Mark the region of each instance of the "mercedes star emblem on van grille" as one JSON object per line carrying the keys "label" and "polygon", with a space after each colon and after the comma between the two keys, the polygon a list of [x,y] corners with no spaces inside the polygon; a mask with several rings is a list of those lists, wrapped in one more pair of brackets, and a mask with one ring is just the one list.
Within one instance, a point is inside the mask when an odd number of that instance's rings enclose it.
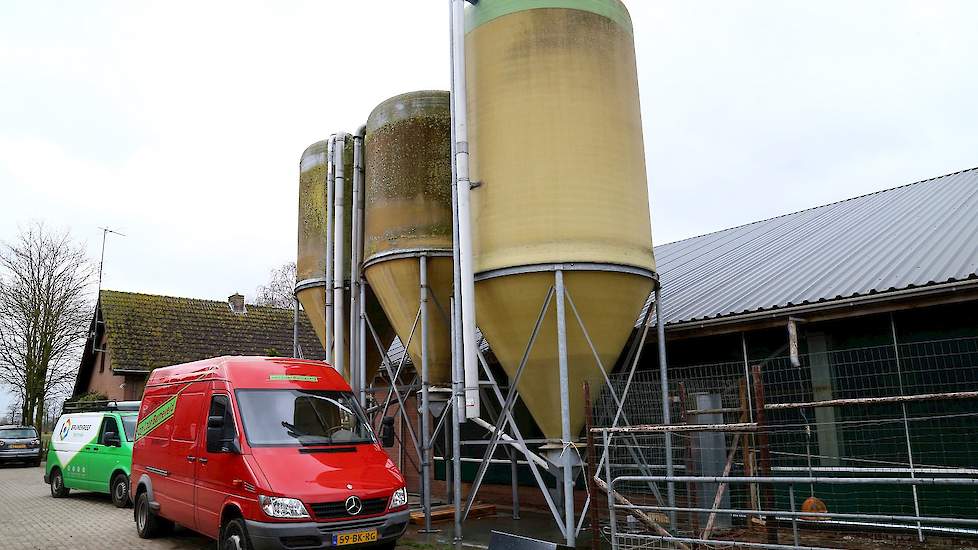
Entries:
{"label": "mercedes star emblem on van grille", "polygon": [[345,502],[345,509],[349,515],[358,515],[362,510],[363,505],[361,499],[354,495],[347,498]]}

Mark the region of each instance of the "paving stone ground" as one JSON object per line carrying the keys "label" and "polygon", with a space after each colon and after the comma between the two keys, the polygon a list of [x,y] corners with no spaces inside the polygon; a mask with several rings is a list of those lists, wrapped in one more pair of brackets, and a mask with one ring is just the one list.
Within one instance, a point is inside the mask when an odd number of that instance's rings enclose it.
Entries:
{"label": "paving stone ground", "polygon": [[25,550],[30,549],[45,550],[76,549],[81,550],[168,549],[216,549],[216,543],[185,529],[178,529],[169,537],[153,540],[141,540],[136,534],[131,508],[119,509],[113,505],[108,495],[74,491],[66,499],[55,499],[50,496],[49,487],[43,481],[43,467],[23,467],[19,465],[2,465],[0,469],[0,546],[5,549]]}
{"label": "paving stone ground", "polygon": [[[67,498],[55,499],[50,496],[49,486],[43,482],[44,467],[27,467],[16,465],[0,465],[0,550],[107,550],[146,549],[166,550],[217,549],[217,543],[189,530],[178,527],[172,535],[164,538],[149,540],[140,539],[136,534],[132,508],[119,509],[113,505],[108,495],[73,490]],[[432,546],[406,537],[398,547],[407,550],[429,550]]]}

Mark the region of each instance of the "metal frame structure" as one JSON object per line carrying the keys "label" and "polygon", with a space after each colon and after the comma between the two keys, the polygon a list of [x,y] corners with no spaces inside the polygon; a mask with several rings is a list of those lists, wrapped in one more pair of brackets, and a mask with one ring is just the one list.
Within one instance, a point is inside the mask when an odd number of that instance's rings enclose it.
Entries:
{"label": "metal frame structure", "polygon": [[[384,370],[390,384],[383,388],[375,386],[362,375],[363,383],[353,389],[363,395],[381,390],[388,392],[383,407],[377,406],[369,411],[384,417],[391,404],[391,398],[395,397],[399,405],[399,413],[406,420],[414,449],[419,459],[420,466],[422,507],[425,512],[425,531],[431,531],[432,467],[432,450],[439,433],[446,424],[449,409],[455,409],[451,399],[443,412],[437,415],[432,414],[430,377],[428,370],[431,319],[428,307],[433,305],[442,320],[450,325],[450,312],[445,312],[429,286],[429,259],[433,257],[446,257],[451,253],[441,250],[415,250],[383,254],[372,257],[363,263],[359,284],[362,291],[367,285],[362,273],[367,267],[386,261],[416,257],[419,263],[419,306],[410,332],[403,346],[403,353],[399,364],[394,368],[373,323],[362,306],[354,313],[364,325],[374,344],[380,350]],[[399,387],[398,383],[408,356],[408,350],[417,334],[421,341],[421,365],[415,365],[418,384],[413,382],[406,387]],[[419,400],[419,424],[420,438],[415,434],[407,415],[406,403],[413,392]],[[358,361],[363,367],[361,371],[365,373],[365,346],[358,347],[360,354]],[[433,430],[431,424],[432,416],[438,416]]]}
{"label": "metal frame structure", "polygon": [[[469,178],[464,45],[464,3],[476,4],[479,0],[449,0],[451,63],[453,259],[453,294],[449,304],[440,304],[428,285],[428,259],[448,255],[446,250],[405,250],[364,259],[364,127],[354,135],[334,133],[328,141],[326,181],[326,263],[324,277],[299,281],[296,292],[318,285],[326,287],[325,318],[329,324],[325,337],[326,360],[348,378],[363,407],[376,418],[385,416],[395,400],[408,440],[400,433],[402,450],[406,443],[418,459],[426,531],[431,529],[432,450],[442,430],[451,453],[450,496],[455,502],[455,542],[462,541],[462,523],[471,509],[490,463],[500,462],[493,456],[501,444],[513,475],[513,518],[519,518],[519,499],[516,481],[518,464],[528,465],[567,544],[574,545],[590,500],[577,523],[574,502],[574,483],[583,461],[577,450],[577,435],[570,432],[571,393],[582,389],[569,387],[567,344],[568,315],[577,322],[607,383],[611,365],[604,366],[564,280],[565,271],[609,271],[634,274],[652,279],[656,294],[656,315],[661,309],[657,275],[652,271],[629,266],[592,263],[574,263],[522,266],[478,274],[480,280],[519,273],[553,272],[554,280],[542,302],[536,324],[527,341],[521,363],[506,389],[498,385],[477,339],[469,191],[473,185]],[[512,413],[519,394],[516,388],[552,302],[557,321],[558,361],[562,437],[556,442],[524,439]],[[419,264],[419,308],[399,362],[396,367],[365,308],[366,284],[364,269],[379,262],[417,256]],[[452,342],[452,384],[450,401],[440,414],[432,415],[431,387],[428,373],[430,305],[449,326]],[[461,448],[466,445],[488,445],[471,489],[463,504]],[[366,351],[371,344],[379,349],[387,387],[366,379]],[[406,385],[401,383],[409,348],[415,337],[421,337],[421,365],[415,365],[416,378]],[[351,273],[348,288],[345,279],[344,205],[352,200]],[[651,308],[625,361],[634,373],[651,324]],[[353,197],[345,197],[344,146],[347,139],[354,141]],[[469,420],[489,431],[489,440],[462,441],[460,426]],[[406,405],[412,394],[421,402],[417,433],[408,417]],[[531,449],[530,444],[556,444],[549,462]],[[558,477],[558,498],[553,498],[543,475],[544,469]],[[298,355],[298,301],[295,308],[294,355]],[[663,384],[667,382],[664,345],[659,345]],[[349,364],[345,364],[344,335],[349,334]],[[343,304],[349,299],[351,319],[345,319]],[[620,407],[627,394],[627,386],[624,394],[614,398]],[[492,424],[479,417],[484,407]],[[674,504],[671,484],[667,504]],[[671,463],[666,473],[673,475]]]}
{"label": "metal frame structure", "polygon": [[[628,533],[623,535],[647,541],[661,541],[675,543],[687,548],[686,544],[708,544],[712,547],[742,547],[773,549],[836,550],[830,548],[806,546],[801,545],[798,526],[800,522],[813,522],[830,519],[849,521],[860,521],[900,523],[916,523],[919,533],[922,524],[978,526],[978,519],[922,516],[917,511],[914,516],[831,512],[796,511],[794,486],[818,484],[843,485],[908,485],[914,488],[921,486],[963,486],[978,487],[978,478],[901,478],[881,477],[871,478],[811,477],[785,476],[779,477],[755,476],[619,476],[611,478],[609,485],[609,533],[613,550],[619,550],[621,534],[617,533],[616,515],[618,510],[623,510],[630,514],[647,511],[698,512],[750,515],[764,515],[773,520],[781,521],[786,517],[792,524],[792,545],[787,545],[774,542],[759,543],[744,541],[710,539],[706,537],[685,537],[666,533],[650,534]],[[616,486],[628,482],[653,482],[732,484],[787,484],[789,489],[791,511],[777,510],[771,505],[761,510],[737,508],[709,508],[665,506],[644,506],[615,500],[611,495],[618,494]],[[611,444],[611,436],[616,432],[597,428],[603,435],[603,440],[606,447]],[[718,427],[719,431],[727,427]]]}
{"label": "metal frame structure", "polygon": [[[592,472],[593,482],[608,489],[609,532],[614,550],[619,550],[619,539],[625,542],[624,547],[652,547],[665,542],[671,547],[689,548],[693,545],[708,544],[712,547],[815,548],[800,545],[799,523],[838,522],[842,524],[915,531],[919,542],[923,542],[925,532],[965,532],[978,535],[978,518],[922,515],[917,486],[978,486],[976,470],[968,468],[920,468],[916,465],[910,440],[906,403],[978,399],[978,391],[907,394],[904,390],[895,323],[890,318],[899,387],[899,395],[767,403],[765,399],[765,386],[760,365],[751,366],[749,379],[741,382],[741,408],[687,410],[684,383],[679,383],[680,403],[684,424],[618,426],[617,416],[623,413],[620,403],[612,426],[589,428],[589,434],[602,436],[603,458]],[[772,468],[769,435],[778,433],[778,424],[769,424],[764,415],[769,412],[838,407],[869,407],[882,404],[899,405],[910,467],[891,468],[812,467],[810,451],[806,451],[808,466]],[[696,475],[687,463],[685,475],[612,475],[610,454],[613,437],[628,438],[643,433],[646,437],[676,432],[714,432],[734,435],[723,475]],[[799,510],[795,502],[795,484],[910,486],[913,502],[913,514],[861,513]],[[633,504],[615,488],[624,483],[646,483],[719,484],[712,506],[708,508],[688,497],[683,506],[664,504],[657,494],[655,504]],[[766,542],[710,539],[713,520],[719,514],[765,518]],[[698,533],[693,514],[706,513],[711,515],[701,535],[683,536],[650,519],[648,512],[668,514],[674,527],[676,513],[690,513],[690,526]],[[749,507],[721,506],[721,496],[729,485],[738,483],[761,488],[758,498],[752,498]],[[740,412],[740,423],[686,424],[686,415]],[[648,532],[617,533],[616,511],[624,511],[644,524]],[[739,476],[729,475],[741,437],[744,441],[744,470],[758,473]],[[789,510],[776,509],[771,487],[777,484],[788,484]],[[773,524],[791,524],[792,545],[780,544]],[[755,437],[756,469],[748,467],[748,433]],[[919,474],[943,476],[964,475],[968,478],[923,477]],[[807,471],[807,477],[791,476],[794,471]],[[815,471],[848,477],[816,476]],[[910,477],[877,477],[902,473]],[[624,447],[629,450],[638,443],[625,442]],[[745,398],[750,388],[752,399]]]}
{"label": "metal frame structure", "polygon": [[[522,359],[509,383],[507,394],[503,396],[483,354],[479,351],[478,355],[482,369],[497,402],[502,407],[496,415],[495,424],[483,426],[490,432],[490,438],[463,509],[459,511],[458,524],[468,515],[499,445],[508,445],[510,453],[522,453],[557,525],[568,546],[573,546],[582,527],[590,502],[586,503],[578,522],[574,502],[574,486],[578,469],[583,461],[577,451],[577,435],[570,432],[570,393],[567,357],[567,319],[571,314],[581,330],[606,383],[609,379],[609,371],[601,360],[571,294],[564,284],[564,271],[613,271],[645,275],[652,279],[658,293],[658,280],[654,273],[634,267],[603,264],[568,263],[564,264],[545,264],[510,268],[479,274],[476,279],[480,281],[495,277],[525,273],[553,272],[554,282],[544,298],[535,323],[523,352]],[[558,372],[560,392],[562,431],[561,441],[551,442],[559,445],[559,461],[546,461],[531,451],[511,413],[519,394],[517,387],[539,334],[540,328],[550,308],[554,302],[558,350]],[[646,338],[651,317],[645,320],[637,346],[630,355],[632,372],[637,367],[640,350]],[[553,498],[540,472],[539,467],[545,467],[558,478],[558,499]],[[459,447],[468,444],[486,444],[478,441],[458,441]],[[612,394],[620,406],[622,402],[611,388]],[[636,459],[642,451],[636,449]]]}

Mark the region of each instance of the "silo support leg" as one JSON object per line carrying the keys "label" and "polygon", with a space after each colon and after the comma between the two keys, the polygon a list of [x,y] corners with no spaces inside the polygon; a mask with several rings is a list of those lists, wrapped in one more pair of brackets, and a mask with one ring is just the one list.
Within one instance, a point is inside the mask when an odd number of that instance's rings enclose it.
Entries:
{"label": "silo support leg", "polygon": [[[366,322],[376,346],[381,350],[382,363],[387,373],[391,380],[391,385],[386,396],[383,408],[383,415],[388,410],[391,400],[397,390],[397,380],[401,375],[407,356],[406,352],[403,354],[396,370],[391,375],[391,363],[386,350],[382,345],[379,338],[372,324],[367,316],[365,316]],[[410,345],[415,333],[420,317],[420,308],[409,334],[407,345]],[[414,383],[413,380],[409,387],[413,387]],[[399,393],[397,401],[401,401]],[[411,392],[407,391],[405,395]]]}
{"label": "silo support leg", "polygon": [[562,478],[564,509],[564,533],[567,546],[576,547],[574,496],[574,477],[572,451],[576,452],[570,426],[570,397],[567,349],[567,335],[565,303],[565,289],[562,269],[556,269],[555,274],[556,311],[560,397],[561,410]]}
{"label": "silo support leg", "polygon": [[[555,520],[557,526],[563,535],[563,521],[560,512],[549,491],[549,487],[544,481],[533,454],[529,449],[516,422],[511,416],[511,407],[504,417],[506,422],[508,422],[514,438],[518,444],[517,449],[524,454],[536,482]],[[484,354],[479,350],[478,359],[494,393],[498,402],[503,403],[504,399]],[[487,453],[486,457],[491,456]]]}
{"label": "silo support leg", "polygon": [[[505,424],[508,423],[524,454],[529,457],[529,450],[511,414],[512,408],[518,395],[517,387],[542,324],[555,293],[552,286],[548,291],[521,360],[504,399],[481,351],[476,348],[480,362],[502,407],[483,460],[479,467],[461,516],[465,518],[470,510],[486,473],[489,463],[497,447]],[[564,535],[565,525],[560,513],[549,492],[548,488],[534,462],[528,458],[529,465],[558,526]]]}
{"label": "silo support leg", "polygon": [[[428,310],[427,305],[429,292],[428,281],[428,269],[427,256],[421,255],[419,259],[419,306],[421,349],[421,398],[420,425],[421,435],[422,501],[425,518],[425,526],[421,532],[428,533],[434,532],[431,525],[431,494],[432,490],[431,469],[431,451],[433,434],[430,429],[430,404],[429,393],[430,385],[428,359],[429,352],[428,325]],[[405,345],[404,356],[408,356],[408,349]]]}
{"label": "silo support leg", "polygon": [[[564,292],[569,306],[579,327],[608,388],[610,394],[615,403],[617,412],[613,427],[617,426],[619,418],[629,425],[629,421],[624,412],[624,401],[620,398],[611,382],[607,371],[597,351],[569,290],[565,288]],[[633,446],[626,446],[634,462],[638,465],[642,475],[652,476],[653,472],[648,466],[649,462],[634,434],[626,434]],[[587,496],[579,521],[574,531],[579,534],[581,530],[590,505],[590,495]],[[650,490],[660,504],[665,503],[657,485],[653,481],[648,483]],[[603,453],[595,471],[600,471],[607,457],[607,453]],[[647,325],[642,334],[640,345],[644,345],[644,341],[647,334]],[[633,368],[637,365],[637,361],[633,364]]]}
{"label": "silo support leg", "polygon": [[[407,346],[405,346],[405,353],[399,366],[396,373],[392,370],[389,359],[386,355],[386,353],[382,354],[383,361],[383,365],[391,380],[391,391],[396,398],[402,415],[406,414],[407,409],[404,400],[396,387],[397,376],[403,366],[404,359],[407,355]],[[413,429],[411,421],[404,423],[408,430],[413,445],[418,456],[422,456],[418,439]],[[382,348],[381,342],[373,325],[367,317],[367,326],[377,346]]]}

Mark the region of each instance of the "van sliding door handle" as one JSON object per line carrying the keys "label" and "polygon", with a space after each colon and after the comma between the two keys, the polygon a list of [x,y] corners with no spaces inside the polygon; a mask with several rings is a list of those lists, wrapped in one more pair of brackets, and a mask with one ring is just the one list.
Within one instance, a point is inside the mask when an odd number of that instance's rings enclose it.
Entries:
{"label": "van sliding door handle", "polygon": [[208,460],[206,457],[200,457],[198,460],[200,463],[205,464],[209,461]]}
{"label": "van sliding door handle", "polygon": [[192,455],[188,455],[186,458],[188,462],[194,462],[196,459],[196,457]]}

